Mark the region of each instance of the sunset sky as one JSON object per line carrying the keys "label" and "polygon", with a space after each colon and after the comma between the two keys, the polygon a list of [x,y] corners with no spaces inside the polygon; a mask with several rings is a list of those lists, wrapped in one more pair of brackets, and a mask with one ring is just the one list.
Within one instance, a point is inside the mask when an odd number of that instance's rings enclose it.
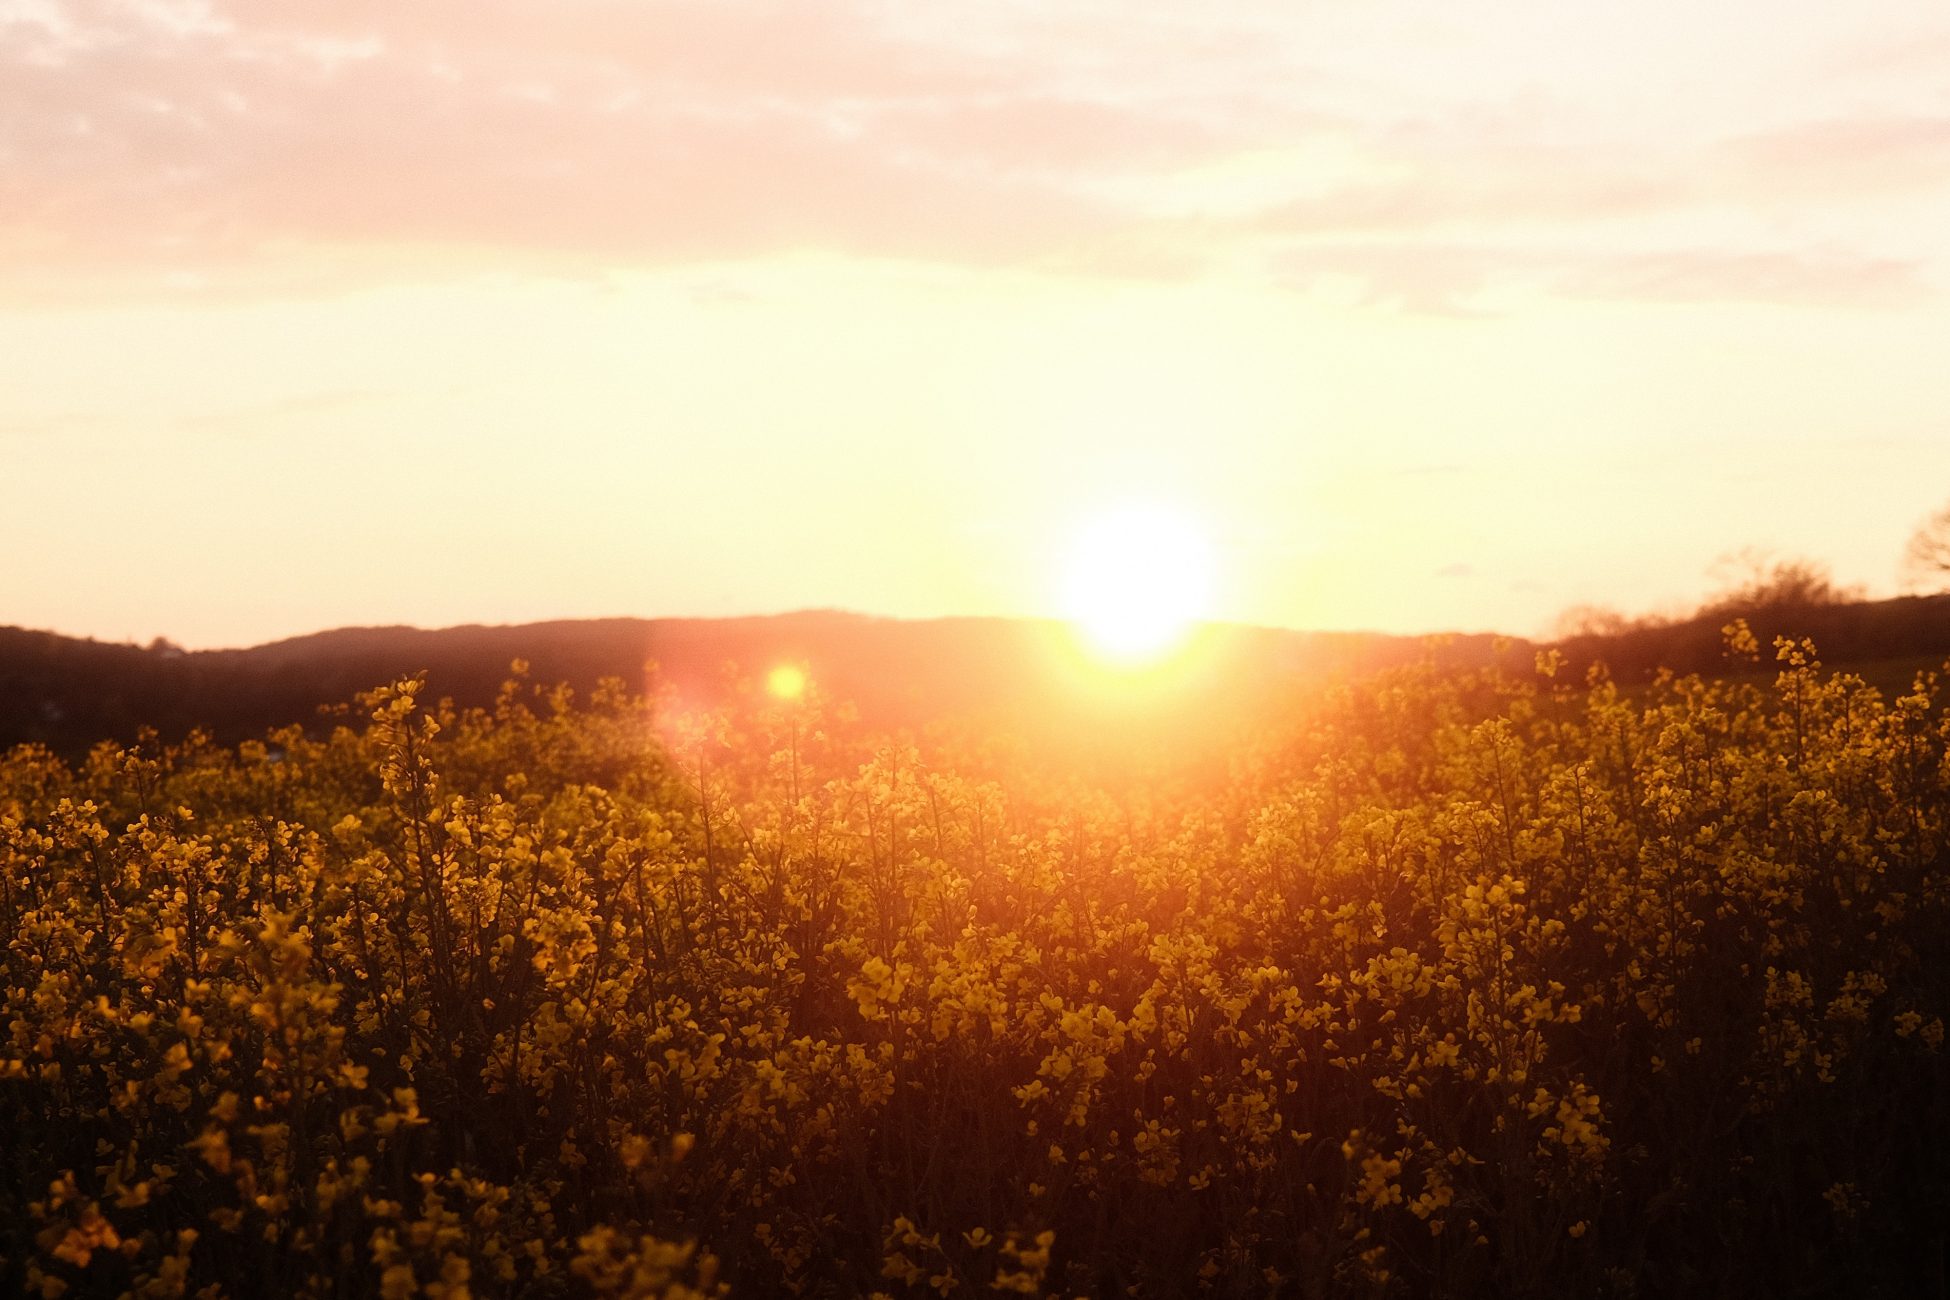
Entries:
{"label": "sunset sky", "polygon": [[1055,557],[1093,514],[1131,500],[1162,503],[1210,532],[1217,617],[1298,627],[1541,632],[1569,604],[1676,609],[1708,589],[1715,557],[1751,545],[1830,562],[1838,577],[1889,594],[1909,531],[1950,496],[1950,7],[1916,3],[1143,3],[1001,0],[978,4],[430,0],[0,1],[0,622],[103,637],[233,646],[342,625],[756,613],[826,605],[894,615],[1057,613]]}

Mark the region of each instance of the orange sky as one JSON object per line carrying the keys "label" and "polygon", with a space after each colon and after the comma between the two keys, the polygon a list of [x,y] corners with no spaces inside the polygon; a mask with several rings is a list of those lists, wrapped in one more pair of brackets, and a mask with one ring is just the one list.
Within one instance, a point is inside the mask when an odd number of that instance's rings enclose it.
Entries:
{"label": "orange sky", "polygon": [[1716,556],[1750,544],[1811,555],[1878,592],[1892,590],[1903,539],[1950,491],[1950,14],[1929,3],[1364,4],[1007,2],[975,5],[291,0],[218,3],[0,1],[0,622],[197,645],[243,644],[339,624],[757,612],[827,604],[898,615],[1055,612],[1052,554],[1092,510],[1135,496],[1205,520],[1218,558],[1217,615],[1292,626],[1541,631],[1565,605],[1595,600],[1638,611],[1696,599]]}

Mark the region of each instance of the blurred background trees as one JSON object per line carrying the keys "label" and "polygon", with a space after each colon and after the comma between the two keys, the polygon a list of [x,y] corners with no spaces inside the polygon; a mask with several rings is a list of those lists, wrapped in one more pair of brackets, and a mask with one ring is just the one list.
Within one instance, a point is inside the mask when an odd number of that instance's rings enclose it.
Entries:
{"label": "blurred background trees", "polygon": [[1946,503],[1918,526],[1907,544],[1903,565],[1903,576],[1906,583],[1924,590],[1940,590],[1950,585],[1950,503]]}

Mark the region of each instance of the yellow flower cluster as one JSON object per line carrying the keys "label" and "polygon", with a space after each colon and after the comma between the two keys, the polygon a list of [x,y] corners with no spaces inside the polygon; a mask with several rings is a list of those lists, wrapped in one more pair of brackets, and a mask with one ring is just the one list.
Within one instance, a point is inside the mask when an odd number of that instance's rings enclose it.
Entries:
{"label": "yellow flower cluster", "polygon": [[73,765],[26,747],[0,760],[0,1292],[60,1296],[960,1295],[1534,1295],[1784,1289],[1845,1266],[1863,1293],[1921,1286],[1949,1187],[1941,946],[1950,930],[1950,724],[1934,674],[1892,698],[1785,642],[1770,679],[1744,626],[1731,626],[1729,678],[1567,682],[1562,659],[1463,677],[1421,666],[1331,688],[1268,718],[1214,766],[1158,750],[1095,759],[949,736],[889,743],[804,689],[787,697],[750,687],[708,716],[607,686],[585,701],[513,680],[490,710],[425,704],[413,680],[368,695],[365,724],[250,743],[103,746]]}

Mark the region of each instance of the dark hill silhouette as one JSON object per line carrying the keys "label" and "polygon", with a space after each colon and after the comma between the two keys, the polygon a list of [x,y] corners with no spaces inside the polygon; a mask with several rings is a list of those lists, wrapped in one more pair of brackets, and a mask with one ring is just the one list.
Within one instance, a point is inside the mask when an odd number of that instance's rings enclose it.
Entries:
{"label": "dark hill silhouette", "polygon": [[[1442,641],[1361,633],[1315,633],[1230,625],[1208,626],[1170,668],[1116,678],[1091,663],[1065,624],[995,617],[897,621],[829,610],[775,616],[719,619],[607,619],[421,630],[409,627],[345,628],[237,650],[183,652],[161,644],[149,649],[0,627],[0,747],[31,740],[72,755],[103,739],[129,740],[144,725],[171,739],[199,726],[227,743],[291,723],[320,724],[319,709],[410,672],[426,671],[429,693],[470,705],[491,703],[513,660],[528,660],[532,681],[567,683],[582,691],[611,676],[638,690],[654,684],[681,700],[708,704],[726,691],[734,667],[751,678],[784,661],[802,664],[829,699],[854,703],[865,723],[890,729],[992,712],[1089,719],[1139,710],[1237,710],[1263,706],[1270,693],[1431,656],[1457,668],[1490,663],[1498,638],[1471,635]],[[1532,648],[1520,641],[1506,648],[1525,664]]]}
{"label": "dark hill silhouette", "polygon": [[1723,629],[1734,617],[1745,618],[1762,647],[1760,667],[1765,671],[1774,661],[1773,641],[1776,636],[1812,638],[1824,663],[1832,667],[1849,667],[1883,688],[1906,687],[1914,667],[1950,656],[1950,593],[1872,601],[1813,603],[1782,601],[1748,605],[1726,604],[1677,622],[1635,627],[1613,634],[1570,637],[1557,644],[1574,667],[1582,668],[1602,659],[1621,682],[1641,681],[1662,667],[1682,673],[1714,674],[1727,670]]}
{"label": "dark hill silhouette", "polygon": [[[1529,666],[1534,644],[1481,634],[1437,639],[1212,625],[1167,669],[1120,678],[1091,663],[1065,624],[995,617],[896,621],[831,610],[719,619],[603,619],[425,630],[408,627],[345,628],[244,649],[183,652],[160,641],[149,649],[0,626],[0,748],[31,741],[76,756],[101,739],[129,740],[145,725],[172,739],[198,727],[229,743],[293,723],[324,727],[319,710],[410,672],[426,672],[429,692],[469,706],[491,702],[515,658],[529,661],[532,681],[587,690],[606,677],[637,689],[655,686],[682,702],[709,704],[727,691],[734,667],[750,679],[785,661],[801,664],[829,699],[853,702],[866,724],[896,730],[950,718],[1036,718],[1054,729],[1146,712],[1190,718],[1245,717],[1287,692],[1430,657],[1442,667]],[[1904,686],[1915,667],[1950,656],[1950,594],[1869,602],[1714,610],[1689,620],[1558,642],[1575,670],[1602,659],[1621,682],[1643,681],[1660,667],[1710,674],[1727,671],[1721,627],[1738,612],[1767,647],[1775,635],[1812,636],[1830,666],[1851,665],[1884,687]]]}

